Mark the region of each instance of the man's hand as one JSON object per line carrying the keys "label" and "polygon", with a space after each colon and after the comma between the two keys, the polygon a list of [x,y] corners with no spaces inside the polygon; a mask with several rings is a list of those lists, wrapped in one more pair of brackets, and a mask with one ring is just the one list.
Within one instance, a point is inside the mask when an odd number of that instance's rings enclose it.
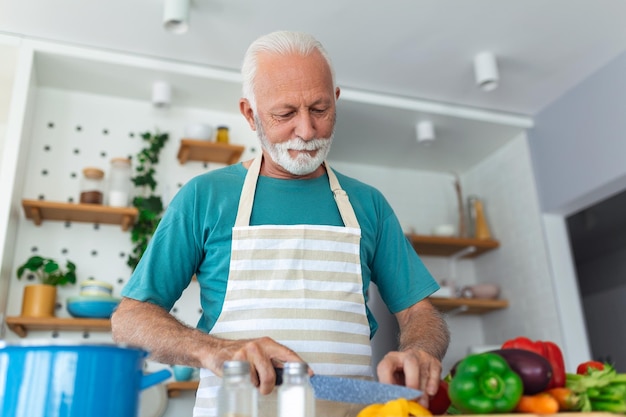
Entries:
{"label": "man's hand", "polygon": [[379,363],[377,367],[377,373],[379,381],[383,383],[402,385],[412,388],[421,390],[425,395],[419,398],[419,401],[423,406],[428,407],[428,397],[433,395],[438,391],[441,374],[441,364],[438,359],[423,351],[417,351],[409,350],[401,352],[389,352]]}
{"label": "man's hand", "polygon": [[258,387],[261,394],[270,394],[274,388],[276,380],[275,366],[280,367],[283,362],[305,362],[295,352],[270,338],[264,336],[264,338],[244,340],[232,340],[218,339],[220,347],[219,353],[212,358],[207,358],[207,367],[221,377],[223,362],[231,360],[249,361],[253,384]]}
{"label": "man's hand", "polygon": [[443,317],[432,305],[429,300],[425,299],[397,313],[396,316],[400,330],[400,340],[398,352],[389,352],[377,366],[378,377],[381,382],[404,385],[421,390],[425,394],[418,400],[423,406],[428,407],[429,395],[434,395],[438,391],[442,368],[441,363],[449,343],[449,331]]}

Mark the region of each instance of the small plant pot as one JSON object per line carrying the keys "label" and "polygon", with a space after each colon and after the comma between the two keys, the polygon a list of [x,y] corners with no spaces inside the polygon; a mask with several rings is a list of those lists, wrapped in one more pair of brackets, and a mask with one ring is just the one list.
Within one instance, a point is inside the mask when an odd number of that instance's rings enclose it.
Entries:
{"label": "small plant pot", "polygon": [[56,286],[39,284],[40,285],[29,285],[24,288],[21,315],[23,317],[55,317],[55,311],[57,290]]}

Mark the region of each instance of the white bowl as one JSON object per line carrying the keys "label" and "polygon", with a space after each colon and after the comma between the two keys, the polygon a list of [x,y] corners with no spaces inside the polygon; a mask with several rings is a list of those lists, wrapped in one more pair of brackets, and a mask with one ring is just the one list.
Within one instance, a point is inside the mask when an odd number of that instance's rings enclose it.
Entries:
{"label": "white bowl", "polygon": [[106,282],[94,280],[85,280],[80,283],[80,295],[85,296],[112,296],[113,289],[112,285]]}
{"label": "white bowl", "polygon": [[454,236],[455,232],[455,228],[453,225],[449,224],[442,224],[433,228],[432,233],[433,235],[438,236],[447,237]]}
{"label": "white bowl", "polygon": [[210,140],[213,138],[213,134],[214,130],[212,126],[207,124],[201,123],[194,123],[186,126],[184,134],[185,134],[185,138],[191,139],[202,140]]}

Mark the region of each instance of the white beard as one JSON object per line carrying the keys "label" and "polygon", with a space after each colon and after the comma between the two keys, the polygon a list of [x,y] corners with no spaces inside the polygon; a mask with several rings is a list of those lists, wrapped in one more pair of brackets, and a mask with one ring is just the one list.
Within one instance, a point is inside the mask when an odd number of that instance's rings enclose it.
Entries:
{"label": "white beard", "polygon": [[[257,133],[263,149],[267,151],[273,161],[291,174],[300,176],[309,174],[315,171],[324,161],[329,153],[334,135],[334,129],[329,138],[317,138],[306,141],[298,137],[289,140],[285,142],[275,144],[271,143],[265,134],[259,119],[255,115],[255,124]],[[307,151],[317,151],[314,156],[304,152],[298,152],[296,158],[292,157],[288,150]]]}

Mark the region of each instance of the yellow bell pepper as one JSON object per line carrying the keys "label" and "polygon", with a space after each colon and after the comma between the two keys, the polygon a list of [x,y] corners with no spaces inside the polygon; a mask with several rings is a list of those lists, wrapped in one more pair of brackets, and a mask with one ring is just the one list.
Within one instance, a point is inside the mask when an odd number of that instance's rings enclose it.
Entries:
{"label": "yellow bell pepper", "polygon": [[357,417],[409,417],[413,416],[415,417],[432,416],[432,413],[426,408],[416,402],[407,400],[404,398],[400,398],[383,404],[371,404],[360,411]]}

